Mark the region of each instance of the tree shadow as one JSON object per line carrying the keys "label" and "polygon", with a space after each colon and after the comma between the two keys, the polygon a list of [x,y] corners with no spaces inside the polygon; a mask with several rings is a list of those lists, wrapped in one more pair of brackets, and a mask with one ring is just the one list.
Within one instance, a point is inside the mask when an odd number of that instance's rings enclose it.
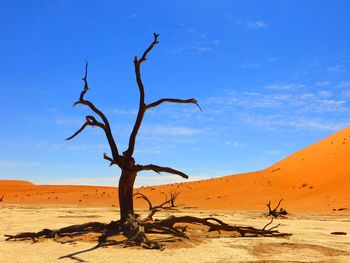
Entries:
{"label": "tree shadow", "polygon": [[68,258],[74,260],[77,262],[88,262],[76,256],[82,254],[98,249],[98,248],[110,246],[122,244],[123,242],[124,241],[120,241],[110,240],[105,243],[102,243],[100,242],[96,245],[90,248],[79,251],[66,255],[60,257],[57,259],[61,259]]}

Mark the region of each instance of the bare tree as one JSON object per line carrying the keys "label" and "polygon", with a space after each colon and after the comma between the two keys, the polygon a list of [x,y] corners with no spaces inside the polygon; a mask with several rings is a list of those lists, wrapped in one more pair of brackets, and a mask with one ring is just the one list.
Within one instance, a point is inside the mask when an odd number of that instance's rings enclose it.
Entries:
{"label": "bare tree", "polygon": [[[133,202],[133,191],[135,179],[139,171],[152,170],[157,173],[165,172],[177,175],[187,179],[188,175],[175,169],[154,164],[142,165],[136,163],[133,157],[137,136],[143,120],[145,113],[149,110],[167,102],[168,103],[195,104],[201,109],[196,99],[182,99],[164,98],[148,104],[145,101],[145,91],[141,76],[141,64],[146,61],[149,53],[158,43],[159,34],[154,33],[154,40],[144,52],[141,58],[134,56],[134,65],[137,85],[140,93],[138,112],[129,140],[128,147],[122,154],[120,154],[108,120],[104,113],[100,110],[90,101],[85,99],[85,95],[89,89],[87,78],[88,70],[88,63],[86,63],[85,74],[83,79],[84,83],[84,87],[80,95],[80,99],[73,104],[75,105],[84,105],[89,107],[97,116],[101,118],[102,122],[98,121],[95,117],[90,115],[86,116],[86,121],[79,130],[66,140],[71,140],[79,134],[88,126],[99,127],[104,131],[110,147],[111,157],[104,153],[104,159],[110,162],[110,165],[117,165],[121,170],[121,174],[119,180],[119,186],[118,190],[119,200],[121,225],[125,228],[127,220],[133,220],[135,217]],[[132,229],[123,229],[127,232],[132,231]]]}
{"label": "bare tree", "polygon": [[0,202],[2,202],[4,198],[4,193],[0,199]]}
{"label": "bare tree", "polygon": [[[175,202],[181,192],[179,192],[181,191],[171,190],[168,194],[163,192],[163,193],[170,204],[170,207],[168,208],[174,208],[176,207]],[[169,195],[169,198],[168,196]]]}

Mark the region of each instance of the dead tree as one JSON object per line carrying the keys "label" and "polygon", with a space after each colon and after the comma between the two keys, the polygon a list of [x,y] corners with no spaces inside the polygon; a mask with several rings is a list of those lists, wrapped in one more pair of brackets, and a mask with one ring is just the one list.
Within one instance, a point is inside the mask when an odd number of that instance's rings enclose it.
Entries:
{"label": "dead tree", "polygon": [[178,197],[181,192],[173,191],[170,192],[170,197],[171,207],[176,207],[175,202],[175,201]]}
{"label": "dead tree", "polygon": [[[137,135],[141,126],[144,116],[147,111],[164,103],[195,104],[201,111],[201,109],[196,99],[182,99],[164,98],[148,104],[145,101],[145,91],[141,76],[141,66],[149,53],[158,43],[159,34],[154,34],[154,40],[144,52],[140,59],[135,56],[134,61],[136,80],[140,95],[138,113],[131,133],[129,138],[128,147],[124,152],[120,153],[115,139],[112,133],[111,127],[105,114],[90,101],[84,97],[89,89],[87,78],[88,72],[88,63],[86,63],[85,70],[85,74],[83,78],[84,86],[79,98],[73,105],[84,105],[91,109],[101,120],[97,120],[93,115],[87,115],[85,123],[71,136],[66,140],[71,140],[82,132],[85,128],[89,126],[101,128],[104,132],[110,148],[111,155],[104,153],[103,158],[109,162],[110,166],[117,165],[121,170],[118,192],[119,197],[120,215],[120,220],[111,222],[108,224],[96,222],[92,222],[79,225],[73,225],[56,230],[47,229],[37,232],[25,232],[14,235],[5,235],[7,241],[19,239],[20,240],[31,239],[34,243],[40,238],[52,238],[60,243],[60,237],[69,237],[71,238],[89,233],[96,233],[100,234],[97,245],[90,249],[61,257],[62,258],[68,257],[72,258],[76,255],[99,247],[113,245],[122,244],[125,246],[136,245],[152,249],[164,249],[163,245],[147,238],[146,233],[161,234],[171,235],[176,237],[189,238],[186,232],[186,226],[179,226],[179,224],[200,224],[208,227],[208,231],[234,231],[238,233],[242,236],[267,236],[278,237],[292,235],[287,233],[279,233],[275,227],[265,228],[272,223],[272,221],[261,229],[252,227],[229,225],[216,218],[200,218],[189,216],[182,216],[178,217],[172,216],[159,220],[153,220],[153,215],[160,210],[167,206],[175,206],[174,202],[179,194],[179,192],[170,193],[170,199],[166,198],[165,202],[157,206],[153,206],[149,199],[144,194],[137,194],[138,197],[148,201],[150,213],[143,219],[134,212],[133,197],[133,189],[135,180],[138,172],[149,170],[159,173],[165,172],[181,176],[186,179],[189,177],[186,174],[173,168],[150,164],[145,165],[137,164],[133,157]],[[121,241],[109,240],[110,236],[123,234],[127,238]]]}
{"label": "dead tree", "polygon": [[162,210],[174,210],[175,206],[175,201],[180,193],[181,192],[171,191],[169,194],[169,198],[167,193],[161,192],[165,197],[165,201],[158,205],[154,206],[153,206],[151,202],[147,196],[139,192],[135,193],[134,196],[137,199],[141,199],[145,200],[148,204],[149,208],[149,211],[154,211],[154,213],[159,211]]}
{"label": "dead tree", "polygon": [[266,204],[268,208],[269,212],[268,210],[267,216],[270,216],[276,218],[280,217],[281,218],[286,218],[287,212],[284,208],[281,207],[280,210],[276,210],[278,209],[280,205],[283,200],[282,198],[278,203],[277,206],[273,209],[271,209],[271,201],[270,201]]}
{"label": "dead tree", "polygon": [[4,198],[4,193],[0,199],[0,202],[2,202]]}
{"label": "dead tree", "polygon": [[168,199],[168,194],[169,194],[169,198],[170,208],[174,208],[176,207],[175,202],[181,192],[174,190],[171,191],[167,193],[162,193],[165,195],[166,199],[167,201]]}
{"label": "dead tree", "polygon": [[189,176],[182,172],[172,168],[152,164],[144,165],[137,164],[133,157],[137,136],[146,112],[164,103],[170,103],[193,104],[200,107],[196,99],[182,99],[164,98],[148,104],[145,101],[145,91],[141,76],[141,64],[146,61],[149,53],[158,43],[159,34],[154,33],[154,40],[144,52],[141,58],[134,56],[134,67],[136,76],[136,80],[140,95],[139,100],[139,104],[137,116],[131,133],[129,139],[128,147],[121,155],[114,137],[108,120],[104,113],[99,109],[90,101],[84,98],[89,88],[87,79],[88,69],[88,63],[86,63],[84,80],[84,87],[80,95],[79,100],[74,103],[74,105],[84,105],[90,108],[102,121],[98,121],[95,117],[90,115],[86,116],[86,121],[79,130],[66,140],[71,140],[83,131],[87,126],[97,127],[101,128],[105,134],[110,147],[111,157],[105,152],[103,156],[111,165],[117,165],[121,170],[121,174],[119,180],[118,190],[120,211],[120,219],[123,230],[128,236],[129,232],[133,232],[133,228],[129,229],[125,226],[128,226],[127,221],[135,221],[135,216],[133,202],[133,194],[134,182],[139,171],[152,170],[157,173],[165,172],[178,175],[186,179]]}

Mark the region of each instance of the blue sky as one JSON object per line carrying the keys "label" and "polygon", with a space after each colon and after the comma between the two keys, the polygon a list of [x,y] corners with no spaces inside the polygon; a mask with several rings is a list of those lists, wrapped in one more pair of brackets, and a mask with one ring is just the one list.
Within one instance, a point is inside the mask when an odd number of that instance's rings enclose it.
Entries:
{"label": "blue sky", "polygon": [[[141,69],[148,103],[164,97],[183,98],[197,98],[203,109],[203,113],[191,105],[163,105],[148,112],[145,118],[137,141],[135,158],[139,164],[153,163],[177,168],[187,173],[194,180],[262,169],[298,150],[350,125],[350,18],[348,14],[350,2],[344,0],[274,1],[129,1],[122,3],[115,1],[1,1],[0,16],[0,126],[0,179],[22,179],[40,183],[116,185],[120,170],[114,166],[110,168],[101,155],[109,150],[105,138],[99,128],[90,128],[69,143],[63,139],[74,133],[84,122],[84,116],[91,113],[87,108],[71,106],[78,98],[83,86],[84,60],[89,60],[89,82],[91,90],[86,96],[109,117],[119,148],[124,149],[136,115],[138,96],[132,60],[135,55],[140,56],[153,39],[153,32],[160,33],[159,44],[149,55]],[[175,175],[145,173],[139,175],[136,185],[148,185],[179,181]]]}

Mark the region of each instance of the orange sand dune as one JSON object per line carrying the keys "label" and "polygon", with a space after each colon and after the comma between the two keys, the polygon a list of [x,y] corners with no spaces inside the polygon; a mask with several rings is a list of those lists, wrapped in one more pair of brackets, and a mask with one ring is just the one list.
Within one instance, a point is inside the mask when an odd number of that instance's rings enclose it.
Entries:
{"label": "orange sand dune", "polygon": [[34,184],[28,181],[16,180],[0,180],[0,185],[11,186],[20,186],[27,185],[25,186],[32,185]]}
{"label": "orange sand dune", "polygon": [[[243,174],[227,176],[208,180],[150,187],[142,187],[134,190],[144,193],[155,203],[163,202],[164,196],[162,192],[181,191],[176,204],[188,207],[196,207],[204,209],[251,210],[265,210],[267,201],[278,202],[281,198],[285,199],[282,206],[291,211],[333,211],[333,209],[345,208],[350,212],[350,127],[335,134],[297,152],[266,169],[261,171]],[[118,206],[117,189],[112,187],[66,186],[22,185],[11,187],[0,181],[0,195],[5,194],[3,203],[46,204],[74,204],[92,206]],[[145,203],[140,200],[135,200],[136,207],[146,207]]]}

